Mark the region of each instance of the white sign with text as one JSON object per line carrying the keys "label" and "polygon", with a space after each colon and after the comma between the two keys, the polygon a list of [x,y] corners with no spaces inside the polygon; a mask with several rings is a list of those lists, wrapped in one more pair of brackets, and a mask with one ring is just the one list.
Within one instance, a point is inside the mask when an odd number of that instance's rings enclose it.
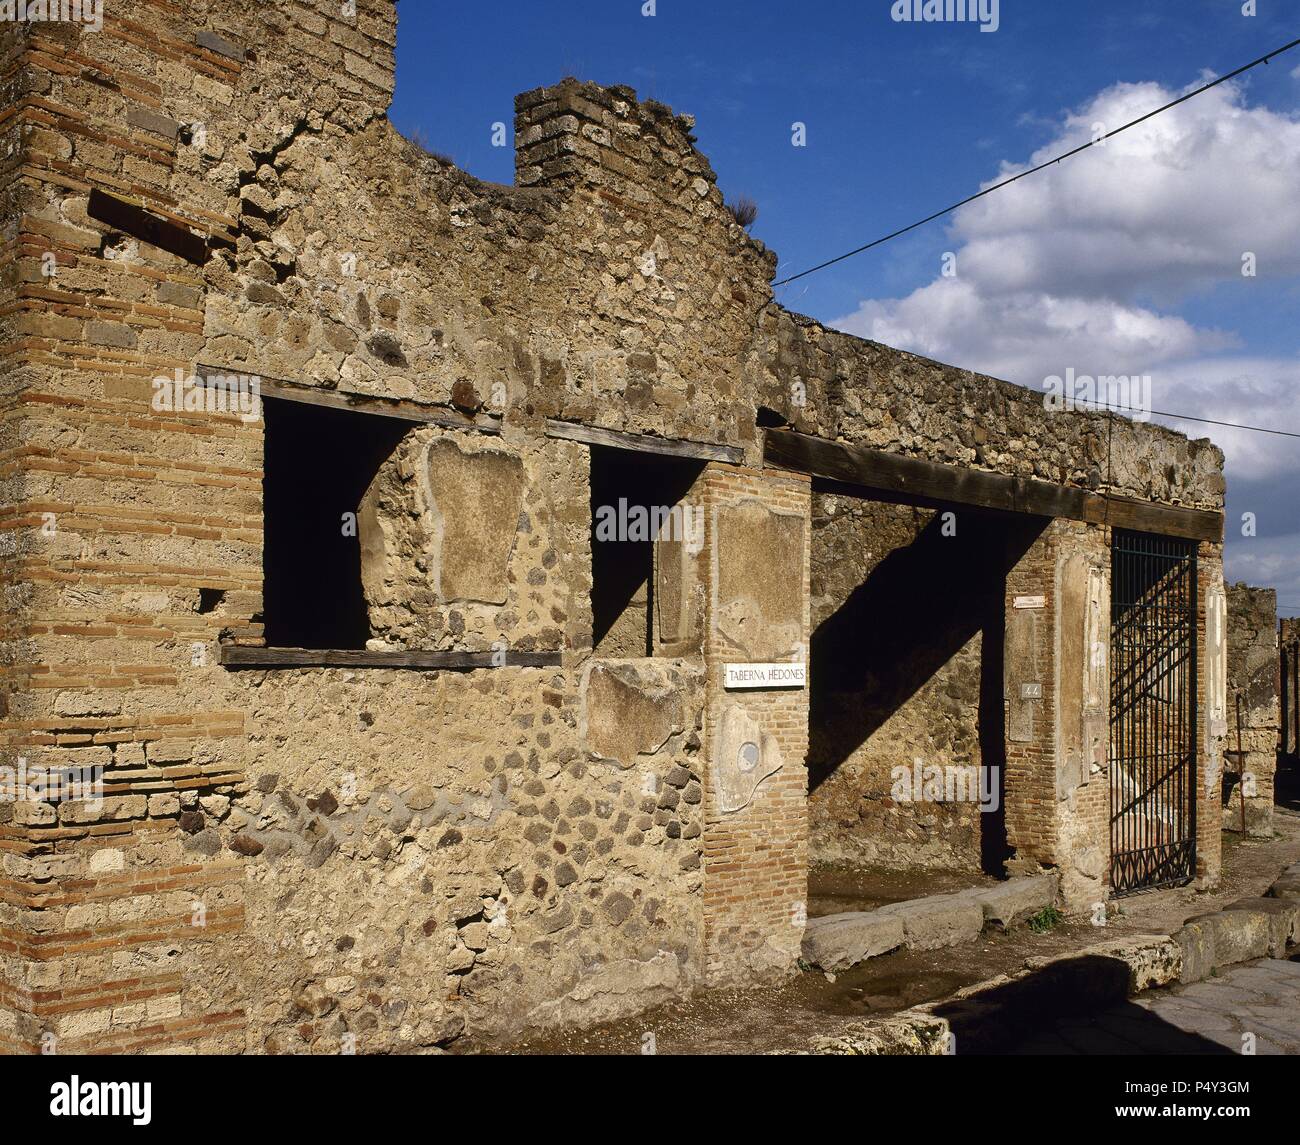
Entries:
{"label": "white sign with text", "polygon": [[807,683],[807,665],[802,663],[741,663],[725,665],[724,687],[728,689],[794,688],[804,688]]}

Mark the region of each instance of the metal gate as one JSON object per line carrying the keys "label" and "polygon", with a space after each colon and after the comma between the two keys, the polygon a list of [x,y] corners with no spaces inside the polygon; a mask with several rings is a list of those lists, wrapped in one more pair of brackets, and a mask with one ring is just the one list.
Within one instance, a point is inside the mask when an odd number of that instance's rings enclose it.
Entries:
{"label": "metal gate", "polygon": [[1125,530],[1114,530],[1112,556],[1110,753],[1111,801],[1111,884],[1116,895],[1189,882],[1195,873],[1197,653],[1196,549],[1194,542]]}

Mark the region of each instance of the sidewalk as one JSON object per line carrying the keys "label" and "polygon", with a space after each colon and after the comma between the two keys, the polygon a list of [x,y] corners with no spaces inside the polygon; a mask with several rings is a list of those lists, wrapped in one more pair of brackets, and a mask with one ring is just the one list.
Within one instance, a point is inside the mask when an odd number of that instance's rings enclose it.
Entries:
{"label": "sidewalk", "polygon": [[963,946],[933,951],[904,950],[874,958],[853,969],[829,977],[819,972],[805,972],[778,986],[747,991],[701,991],[689,999],[656,1007],[634,1017],[582,1030],[547,1032],[511,1046],[516,1053],[609,1054],[642,1053],[647,1034],[653,1034],[657,1054],[734,1054],[803,1052],[813,1037],[835,1037],[861,1022],[946,998],[967,987],[1021,970],[1029,962],[1081,951],[1102,941],[1140,934],[1173,934],[1187,919],[1263,893],[1284,866],[1300,861],[1300,814],[1281,812],[1274,819],[1280,837],[1270,840],[1241,840],[1225,835],[1223,876],[1219,887],[1208,893],[1185,888],[1124,898],[1105,927],[1094,927],[1085,920],[1068,921],[1041,935],[1021,926],[1006,933],[990,931]]}
{"label": "sidewalk", "polygon": [[1266,959],[1234,968],[1215,979],[1158,991],[1114,1007],[1091,1019],[1063,1022],[1027,1040],[1009,1052],[1016,1054],[1223,1054],[1300,1055],[1300,962]]}

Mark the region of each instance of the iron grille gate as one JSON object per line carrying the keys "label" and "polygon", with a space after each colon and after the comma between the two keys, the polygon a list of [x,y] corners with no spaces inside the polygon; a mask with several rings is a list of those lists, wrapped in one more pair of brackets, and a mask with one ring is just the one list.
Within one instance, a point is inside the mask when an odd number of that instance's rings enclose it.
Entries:
{"label": "iron grille gate", "polygon": [[1112,567],[1110,748],[1112,889],[1116,895],[1189,882],[1195,872],[1196,779],[1196,548],[1192,541],[1116,529],[1113,536]]}

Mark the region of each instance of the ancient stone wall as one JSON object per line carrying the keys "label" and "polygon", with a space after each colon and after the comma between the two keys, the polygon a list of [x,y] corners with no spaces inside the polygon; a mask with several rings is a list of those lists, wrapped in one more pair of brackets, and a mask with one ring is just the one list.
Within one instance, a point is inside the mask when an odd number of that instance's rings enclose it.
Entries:
{"label": "ancient stone wall", "polygon": [[1255,588],[1238,582],[1227,587],[1227,735],[1228,759],[1222,822],[1224,830],[1242,831],[1242,800],[1245,800],[1245,831],[1254,836],[1271,837],[1274,782],[1279,746],[1279,650],[1276,589]]}
{"label": "ancient stone wall", "polygon": [[[621,89],[566,82],[517,101],[518,186],[485,185],[397,135],[388,121],[397,15],[390,0],[361,0],[352,19],[334,1],[120,0],[97,33],[59,24],[0,29],[5,93],[0,302],[4,409],[5,759],[103,773],[102,804],[23,799],[0,806],[0,1045],[12,1049],[252,1051],[412,1050],[627,1012],[709,981],[747,983],[789,971],[798,956],[806,860],[807,691],[727,692],[726,661],[807,657],[809,482],[762,472],[756,413],[767,406],[800,428],[905,453],[1204,508],[1222,503],[1221,456],[1213,447],[1119,420],[1051,414],[1023,390],[830,332],[771,303],[775,258],[735,224],[685,118]],[[306,397],[360,420],[359,398],[414,421],[350,503],[302,503],[325,521],[356,515],[353,555],[372,650],[546,653],[553,663],[442,671],[348,666],[229,668],[222,654],[261,647],[274,624],[267,455],[281,444],[266,406],[216,411],[187,379],[212,367],[267,387],[266,405]],[[547,436],[548,418],[739,447],[743,465],[712,463],[691,494],[707,519],[702,553],[655,546],[656,614],[648,656],[593,657],[590,448]],[[304,436],[298,460],[317,474],[354,461]]]}
{"label": "ancient stone wall", "polygon": [[1282,733],[1279,749],[1283,758],[1293,765],[1300,760],[1300,620],[1293,618],[1285,618],[1280,621],[1279,641],[1281,653],[1281,679],[1280,698]]}
{"label": "ancient stone wall", "polygon": [[[1060,895],[1068,910],[1094,914],[1110,895],[1113,761],[1109,758],[1111,533],[1107,527],[1055,520],[1007,577],[1005,691],[1007,702],[1007,767],[1005,801],[1010,873],[1031,873],[1044,867],[1057,869]],[[1220,824],[1222,761],[1226,729],[1224,696],[1227,668],[1221,621],[1224,599],[1221,546],[1202,542],[1197,555],[1196,753],[1189,779],[1195,786],[1196,883],[1207,887],[1218,880],[1221,859]]]}
{"label": "ancient stone wall", "polygon": [[980,530],[978,516],[863,500],[845,493],[815,493],[813,511],[811,671],[814,679],[810,727],[810,844],[814,861],[862,866],[980,870],[981,828],[978,802],[916,797],[915,773],[940,779],[937,789],[951,794],[947,781],[954,777],[977,787],[982,763],[982,629],[990,608],[972,607],[970,588],[976,571],[962,565],[970,550],[960,529]]}

